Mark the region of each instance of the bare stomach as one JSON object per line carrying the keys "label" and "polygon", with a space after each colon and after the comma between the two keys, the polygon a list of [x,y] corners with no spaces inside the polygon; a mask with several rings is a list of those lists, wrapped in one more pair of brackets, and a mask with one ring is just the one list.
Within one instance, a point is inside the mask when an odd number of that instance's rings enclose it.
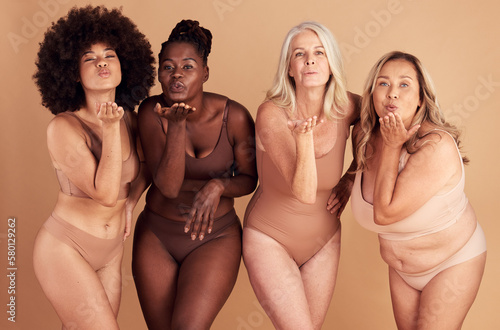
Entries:
{"label": "bare stomach", "polygon": [[380,245],[380,252],[383,259],[388,265],[396,270],[409,274],[424,272],[431,269],[440,264],[452,256],[466,244],[476,228],[477,222],[475,214],[472,205],[468,204],[465,211],[457,222],[451,226],[441,231],[431,234],[409,240],[388,240],[379,237]]}
{"label": "bare stomach", "polygon": [[125,213],[124,211],[126,199],[118,200],[116,205],[112,207],[104,206],[93,200],[88,198],[82,198],[65,195],[64,193],[60,192],[53,212],[63,219],[67,222],[97,237],[107,239],[114,238],[118,235],[123,234],[125,226]]}

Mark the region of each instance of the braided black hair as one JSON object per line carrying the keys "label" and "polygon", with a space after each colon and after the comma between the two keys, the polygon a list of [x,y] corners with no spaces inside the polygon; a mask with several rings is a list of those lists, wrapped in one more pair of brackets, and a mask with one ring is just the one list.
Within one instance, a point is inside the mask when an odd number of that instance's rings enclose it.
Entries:
{"label": "braided black hair", "polygon": [[163,43],[159,55],[159,60],[161,60],[162,53],[169,44],[176,42],[185,42],[193,45],[197,51],[198,55],[203,59],[204,66],[207,62],[208,56],[211,50],[212,40],[212,35],[209,30],[200,26],[198,21],[192,20],[181,20],[173,29],[167,41]]}

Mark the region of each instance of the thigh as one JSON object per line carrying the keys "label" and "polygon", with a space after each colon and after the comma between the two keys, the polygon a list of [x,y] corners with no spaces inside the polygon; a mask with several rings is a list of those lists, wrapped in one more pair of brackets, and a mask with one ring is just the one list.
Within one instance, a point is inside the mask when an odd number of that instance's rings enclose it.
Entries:
{"label": "thigh", "polygon": [[36,276],[44,292],[56,311],[63,324],[63,328],[94,329],[118,329],[116,318],[104,288],[97,274],[84,258],[73,248],[60,241],[42,227],[35,241],[33,256],[33,263]]}
{"label": "thigh", "polygon": [[134,235],[132,266],[133,275],[139,300],[144,317],[149,329],[170,329],[175,296],[176,292],[178,266],[155,234],[145,225],[140,216],[137,222]]}
{"label": "thigh", "polygon": [[300,271],[297,265],[282,245],[270,237],[256,230],[246,227],[243,234],[243,257],[250,281],[258,300],[270,318],[274,326],[278,329],[313,329],[310,311]]}
{"label": "thigh", "polygon": [[103,286],[111,306],[116,317],[117,317],[120,305],[121,298],[122,284],[122,278],[121,269],[123,254],[123,250],[121,250],[106,266],[97,271],[97,274]]}
{"label": "thigh", "polygon": [[231,293],[236,281],[241,260],[241,228],[239,221],[227,228],[222,235],[199,246],[186,257],[180,266],[174,312],[172,323],[173,328],[200,329],[209,329],[215,318]]}
{"label": "thigh", "polygon": [[417,329],[417,323],[419,311],[420,299],[421,292],[408,285],[393,268],[389,267],[389,279],[393,312],[396,323],[399,330],[404,330]]}
{"label": "thigh", "polygon": [[300,270],[305,291],[310,310],[313,323],[316,329],[319,329],[323,323],[334,291],[340,255],[341,232],[340,226],[334,236],[309,260],[305,264],[301,266]]}
{"label": "thigh", "polygon": [[465,318],[477,294],[483,274],[486,260],[486,251],[484,253],[472,259],[444,270],[434,277],[425,287],[421,295],[418,326],[425,329],[460,329]]}

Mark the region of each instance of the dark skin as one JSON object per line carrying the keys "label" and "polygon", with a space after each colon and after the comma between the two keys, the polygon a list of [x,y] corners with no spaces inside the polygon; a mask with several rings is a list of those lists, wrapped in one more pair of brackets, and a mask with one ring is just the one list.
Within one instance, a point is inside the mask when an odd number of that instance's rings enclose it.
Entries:
{"label": "dark skin", "polygon": [[238,174],[229,178],[215,178],[209,181],[184,179],[185,159],[186,153],[192,157],[203,158],[210,154],[216,146],[221,128],[223,113],[227,98],[216,94],[203,92],[203,83],[208,79],[209,70],[192,44],[181,42],[171,43],[164,51],[159,62],[158,76],[163,92],[160,96],[151,98],[142,103],[139,110],[139,120],[141,137],[149,143],[144,143],[144,154],[156,187],[148,195],[148,202],[155,211],[170,218],[175,218],[178,212],[178,203],[170,209],[175,208],[177,212],[169,212],[169,206],[163,203],[169,203],[169,199],[182,199],[187,202],[192,197],[189,210],[184,211],[183,217],[179,217],[179,221],[186,221],[185,231],[190,234],[192,239],[202,239],[211,232],[214,218],[226,213],[233,208],[233,198],[251,193],[256,186],[257,175],[253,150],[254,124],[248,111],[238,103],[229,100],[228,136],[233,149]]}

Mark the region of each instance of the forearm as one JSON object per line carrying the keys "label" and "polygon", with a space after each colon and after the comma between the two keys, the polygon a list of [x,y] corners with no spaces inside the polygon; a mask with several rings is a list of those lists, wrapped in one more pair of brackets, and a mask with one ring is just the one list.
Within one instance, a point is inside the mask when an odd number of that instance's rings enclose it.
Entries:
{"label": "forearm", "polygon": [[119,121],[114,123],[106,124],[103,124],[102,151],[100,159],[97,168],[94,183],[95,192],[94,199],[95,199],[104,205],[113,206],[117,201],[119,192],[122,169],[122,152]]}
{"label": "forearm", "polygon": [[400,148],[391,147],[384,145],[381,151],[381,160],[378,168],[376,174],[373,199],[374,217],[375,223],[382,225],[391,223],[390,214],[391,216],[391,203],[392,203],[397,179],[400,153]]}
{"label": "forearm", "polygon": [[239,197],[250,194],[255,189],[257,182],[257,178],[253,176],[245,174],[240,174],[230,177],[224,177],[214,178],[210,180],[194,180],[186,179],[182,184],[181,191],[186,191],[197,192],[207,184],[211,181],[213,181],[219,184],[223,187],[222,196],[230,198],[234,198]]}
{"label": "forearm", "polygon": [[312,131],[311,133],[299,135],[296,139],[296,166],[292,178],[291,189],[296,198],[300,200],[301,202],[311,204],[315,202],[317,189],[317,174],[314,150]]}
{"label": "forearm", "polygon": [[184,179],[185,163],[185,155],[186,135],[185,126],[175,125],[169,125],[166,136],[166,140],[162,154],[159,163],[153,171],[153,179],[157,187],[161,190],[163,195],[168,198],[175,198],[178,194],[181,188]]}

